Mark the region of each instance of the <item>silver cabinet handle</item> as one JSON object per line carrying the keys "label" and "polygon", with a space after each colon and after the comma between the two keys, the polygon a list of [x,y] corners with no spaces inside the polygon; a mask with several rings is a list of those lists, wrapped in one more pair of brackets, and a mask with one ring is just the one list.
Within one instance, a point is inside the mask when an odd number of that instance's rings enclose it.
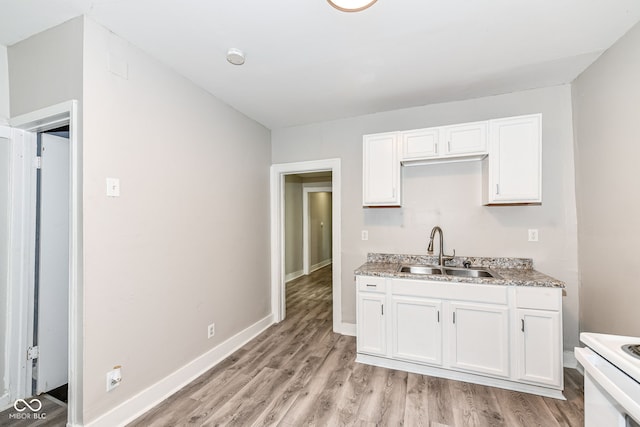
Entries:
{"label": "silver cabinet handle", "polygon": [[376,288],[378,286],[374,284],[366,284],[367,287],[372,287]]}
{"label": "silver cabinet handle", "polygon": [[524,319],[521,319],[521,331],[524,332],[525,330],[525,323]]}
{"label": "silver cabinet handle", "polygon": [[498,195],[500,194],[499,185],[500,184],[496,184],[496,194]]}
{"label": "silver cabinet handle", "polygon": [[440,312],[438,309],[437,314],[437,323],[440,323]]}

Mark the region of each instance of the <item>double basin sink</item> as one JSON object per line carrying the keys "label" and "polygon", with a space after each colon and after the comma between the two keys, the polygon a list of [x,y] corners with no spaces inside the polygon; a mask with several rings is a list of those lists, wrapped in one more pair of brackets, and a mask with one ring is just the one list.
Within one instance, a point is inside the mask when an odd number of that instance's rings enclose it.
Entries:
{"label": "double basin sink", "polygon": [[484,268],[471,267],[467,268],[451,267],[432,265],[401,265],[398,271],[399,273],[406,273],[428,275],[442,275],[473,278],[502,278],[496,273]]}

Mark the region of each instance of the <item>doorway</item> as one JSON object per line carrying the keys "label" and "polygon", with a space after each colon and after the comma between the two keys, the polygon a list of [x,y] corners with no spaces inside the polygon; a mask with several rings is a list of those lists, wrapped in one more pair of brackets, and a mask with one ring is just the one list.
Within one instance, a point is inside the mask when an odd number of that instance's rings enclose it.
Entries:
{"label": "doorway", "polygon": [[331,235],[332,271],[333,331],[342,334],[355,335],[355,326],[342,323],[341,250],[341,163],[339,159],[322,160],[271,165],[271,265],[272,313],[275,322],[281,322],[286,316],[285,291],[285,203],[284,199],[285,191],[285,175],[325,172],[331,172],[332,180],[331,184],[332,198],[332,231]]}
{"label": "doorway", "polygon": [[35,223],[35,242],[34,283],[33,296],[29,302],[29,319],[33,319],[30,351],[28,355],[32,362],[32,380],[31,395],[52,394],[59,400],[66,403],[68,378],[68,357],[69,247],[70,207],[69,194],[70,165],[69,146],[69,126],[37,133],[37,158],[35,204],[36,208]]}
{"label": "doorway", "polygon": [[[8,379],[8,400],[10,404],[68,383],[68,425],[82,425],[82,369],[81,356],[82,352],[81,273],[81,169],[77,125],[77,101],[69,101],[11,119],[11,155],[10,159],[11,195],[9,202],[9,252],[7,287],[8,303],[5,371]],[[55,281],[57,288],[46,283]],[[57,336],[51,330],[55,326]]]}

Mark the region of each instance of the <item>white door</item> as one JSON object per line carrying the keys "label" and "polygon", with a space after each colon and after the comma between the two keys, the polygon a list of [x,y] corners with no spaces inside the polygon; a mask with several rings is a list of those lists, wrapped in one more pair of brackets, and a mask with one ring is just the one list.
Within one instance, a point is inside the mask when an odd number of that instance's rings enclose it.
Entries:
{"label": "white door", "polygon": [[452,314],[451,323],[451,366],[458,369],[479,373],[484,373],[498,376],[509,377],[508,307],[495,305],[456,302],[450,304]]}
{"label": "white door", "polygon": [[395,358],[437,365],[442,365],[442,340],[441,301],[422,298],[398,296],[392,296],[393,341],[392,356]]}
{"label": "white door", "polygon": [[562,353],[560,333],[561,328],[560,321],[560,313],[556,311],[551,311],[527,309],[517,309],[520,329],[516,336],[517,348],[518,380],[539,384],[558,386],[562,384]]}
{"label": "white door", "polygon": [[69,143],[68,139],[42,133],[39,238],[37,301],[37,343],[39,350],[37,361],[37,371],[33,372],[36,379],[36,393],[40,394],[68,383],[68,327],[69,273],[69,223],[70,219],[69,186]]}
{"label": "white door", "polygon": [[364,135],[363,140],[363,206],[400,206],[401,202],[400,173],[400,167],[398,143],[398,134],[394,132],[385,134]]}
{"label": "white door", "polygon": [[365,353],[384,356],[386,353],[386,335],[385,331],[386,327],[384,319],[384,308],[385,294],[358,292],[357,340],[357,351],[361,353]]}

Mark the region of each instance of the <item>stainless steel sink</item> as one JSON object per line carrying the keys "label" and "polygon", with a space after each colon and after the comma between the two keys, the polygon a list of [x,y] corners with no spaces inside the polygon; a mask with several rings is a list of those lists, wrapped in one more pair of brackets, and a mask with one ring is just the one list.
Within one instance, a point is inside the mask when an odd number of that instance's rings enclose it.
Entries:
{"label": "stainless steel sink", "polygon": [[498,278],[498,275],[489,271],[484,269],[466,268],[445,268],[445,273],[448,275],[461,277],[484,278]]}
{"label": "stainless steel sink", "polygon": [[501,278],[498,274],[483,268],[473,268],[441,267],[433,265],[402,265],[398,271],[398,272],[405,273],[429,275],[445,275],[461,277],[480,278]]}
{"label": "stainless steel sink", "polygon": [[439,275],[443,274],[442,269],[439,267],[427,265],[404,265],[400,268],[399,272],[416,274],[435,275]]}

